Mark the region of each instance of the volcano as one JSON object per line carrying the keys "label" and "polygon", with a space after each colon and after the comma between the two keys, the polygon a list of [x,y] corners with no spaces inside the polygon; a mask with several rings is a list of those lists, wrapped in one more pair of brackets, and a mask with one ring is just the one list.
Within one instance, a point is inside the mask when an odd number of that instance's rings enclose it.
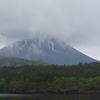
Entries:
{"label": "volcano", "polygon": [[48,38],[35,38],[33,39],[24,39],[22,40],[5,47],[1,49],[0,50],[0,55],[7,56],[12,56],[26,59],[33,60],[40,60],[40,59],[45,61],[51,64],[64,65],[64,64],[67,65],[74,65],[72,64],[86,63],[94,62],[98,61],[86,55],[75,49],[69,45],[64,42],[60,41],[56,39]]}

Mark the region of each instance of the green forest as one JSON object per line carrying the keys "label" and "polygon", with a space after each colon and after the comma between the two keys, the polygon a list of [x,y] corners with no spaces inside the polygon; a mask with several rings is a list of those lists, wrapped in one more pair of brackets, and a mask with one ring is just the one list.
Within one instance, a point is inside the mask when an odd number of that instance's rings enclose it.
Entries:
{"label": "green forest", "polygon": [[40,66],[36,66],[30,65],[32,66],[27,65],[19,67],[0,67],[0,93],[100,93],[100,62],[96,62],[92,63],[89,63],[91,64],[85,63],[81,63],[77,65],[66,66],[66,65],[61,66],[55,65]]}

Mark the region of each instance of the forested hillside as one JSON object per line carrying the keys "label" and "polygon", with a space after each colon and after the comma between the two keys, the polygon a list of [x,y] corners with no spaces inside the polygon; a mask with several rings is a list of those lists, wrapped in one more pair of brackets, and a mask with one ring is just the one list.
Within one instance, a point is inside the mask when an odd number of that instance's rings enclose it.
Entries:
{"label": "forested hillside", "polygon": [[43,66],[48,65],[48,63],[42,60],[29,60],[20,58],[12,57],[8,56],[10,57],[5,56],[1,56],[0,54],[0,65],[1,67],[5,66],[10,67],[12,66],[17,67],[25,65],[31,65],[38,66],[42,65]]}
{"label": "forested hillside", "polygon": [[30,66],[14,67],[0,67],[0,92],[3,93],[40,93],[40,92],[44,93],[48,92],[53,93],[100,93],[100,63],[98,62],[94,63],[86,64],[88,63],[83,64],[68,66],[59,66],[55,65],[41,66],[35,67],[37,66]]}

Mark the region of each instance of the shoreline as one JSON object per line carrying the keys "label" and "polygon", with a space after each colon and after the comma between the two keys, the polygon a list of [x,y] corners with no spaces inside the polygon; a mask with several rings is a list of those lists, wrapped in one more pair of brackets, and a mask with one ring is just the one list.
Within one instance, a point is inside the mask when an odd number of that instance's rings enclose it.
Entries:
{"label": "shoreline", "polygon": [[70,94],[78,94],[76,95],[85,94],[100,94],[100,90],[96,91],[89,91],[91,90],[85,91],[80,91],[76,90],[64,91],[59,90],[53,91],[51,91],[47,90],[49,91],[45,90],[33,90],[29,91],[25,91],[21,92],[23,91],[19,92],[21,91],[13,92],[1,92],[0,94],[67,94],[65,95]]}

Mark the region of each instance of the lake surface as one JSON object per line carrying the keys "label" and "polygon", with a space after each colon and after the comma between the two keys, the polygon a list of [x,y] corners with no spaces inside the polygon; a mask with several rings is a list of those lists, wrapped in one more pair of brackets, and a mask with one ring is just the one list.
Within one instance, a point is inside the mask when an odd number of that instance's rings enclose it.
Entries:
{"label": "lake surface", "polygon": [[0,100],[100,100],[100,95],[60,95],[56,94],[58,95],[52,95],[54,94],[50,95],[51,94],[47,95],[48,94],[42,95],[23,95],[19,94],[21,95],[17,94],[0,94]]}

